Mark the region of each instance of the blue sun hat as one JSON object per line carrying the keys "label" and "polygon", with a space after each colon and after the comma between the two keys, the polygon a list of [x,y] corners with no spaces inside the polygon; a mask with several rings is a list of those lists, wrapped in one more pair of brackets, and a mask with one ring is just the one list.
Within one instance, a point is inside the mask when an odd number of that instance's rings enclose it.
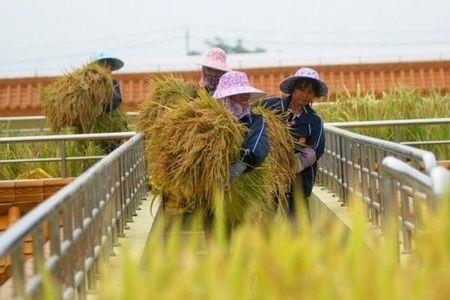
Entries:
{"label": "blue sun hat", "polygon": [[112,71],[115,71],[120,69],[124,66],[124,62],[121,60],[108,54],[108,53],[102,51],[98,51],[93,54],[91,58],[92,62],[105,62],[109,65],[111,66]]}

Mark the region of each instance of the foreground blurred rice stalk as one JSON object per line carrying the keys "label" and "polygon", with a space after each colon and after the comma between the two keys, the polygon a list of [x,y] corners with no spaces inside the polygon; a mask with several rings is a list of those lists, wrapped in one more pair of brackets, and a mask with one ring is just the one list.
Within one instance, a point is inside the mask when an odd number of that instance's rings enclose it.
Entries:
{"label": "foreground blurred rice stalk", "polygon": [[180,223],[175,223],[170,236],[164,241],[161,237],[161,228],[154,229],[145,259],[137,260],[125,254],[123,258],[122,275],[119,287],[111,285],[111,280],[106,273],[100,287],[100,299],[447,299],[450,292],[450,208],[448,196],[437,212],[428,212],[422,230],[417,234],[415,253],[409,263],[399,264],[397,248],[392,235],[387,234],[382,241],[369,248],[366,243],[367,227],[362,209],[356,200],[351,208],[352,222],[352,232],[346,232],[337,224],[328,219],[318,220],[311,224],[306,220],[303,209],[299,213],[298,225],[293,225],[284,220],[280,220],[269,227],[251,223],[240,226],[229,236],[225,236],[220,222],[215,223],[216,229],[203,247],[198,239],[179,235]]}

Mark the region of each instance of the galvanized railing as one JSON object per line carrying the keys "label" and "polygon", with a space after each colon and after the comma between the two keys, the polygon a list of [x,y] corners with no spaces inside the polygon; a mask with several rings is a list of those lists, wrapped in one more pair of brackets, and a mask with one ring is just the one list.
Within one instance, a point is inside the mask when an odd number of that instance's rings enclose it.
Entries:
{"label": "galvanized railing", "polygon": [[413,236],[417,228],[416,224],[420,223],[422,207],[424,206],[436,208],[438,203],[450,192],[450,172],[444,168],[439,166],[432,169],[430,174],[425,174],[413,168],[399,159],[390,156],[383,159],[381,168],[382,178],[382,190],[384,202],[383,209],[383,224],[387,224],[392,219],[395,223],[398,218],[400,225],[400,231],[402,235],[402,251],[406,253],[410,252],[413,247]]}
{"label": "galvanized railing", "polygon": [[9,144],[9,145],[19,143],[36,143],[55,142],[59,143],[60,157],[21,158],[7,159],[0,159],[0,165],[24,163],[37,163],[60,162],[60,177],[67,177],[67,163],[70,161],[81,161],[98,160],[104,157],[103,155],[93,156],[68,156],[66,149],[67,142],[74,141],[110,140],[120,140],[127,139],[135,135],[135,132],[119,132],[115,133],[105,133],[83,134],[56,135],[38,136],[1,137],[0,138],[0,145]]}
{"label": "galvanized railing", "polygon": [[339,122],[327,123],[328,125],[341,128],[363,128],[386,127],[398,127],[416,125],[444,125],[450,123],[450,118],[431,118],[427,119],[414,119],[392,120],[363,121],[345,122]]}
{"label": "galvanized railing", "polygon": [[[437,166],[436,158],[433,153],[405,145],[407,143],[396,143],[355,133],[344,129],[351,128],[362,128],[392,126],[427,125],[447,125],[450,121],[449,117],[439,119],[415,120],[393,120],[343,123],[329,123],[325,125],[326,144],[324,156],[319,160],[318,177],[318,183],[327,188],[338,196],[344,206],[352,199],[362,200],[365,205],[369,221],[375,226],[384,226],[388,214],[395,212],[396,217],[400,219],[403,245],[403,251],[408,252],[412,250],[412,236],[418,221],[418,203],[432,204],[442,197],[443,189],[448,186],[450,173],[446,169]],[[448,144],[444,141],[422,141],[414,144]],[[398,207],[393,204],[398,203]]]}
{"label": "galvanized railing", "polygon": [[[0,134],[6,134],[10,133],[14,134],[23,133],[46,133],[51,132],[49,127],[45,116],[40,115],[38,116],[29,116],[7,117],[0,117]],[[138,115],[138,112],[127,112],[126,115],[130,123],[134,122]]]}
{"label": "galvanized railing", "polygon": [[430,118],[428,119],[415,119],[393,120],[364,121],[346,122],[339,122],[327,123],[327,125],[344,129],[360,129],[379,128],[388,127],[392,128],[392,130],[394,137],[394,141],[403,144],[413,146],[436,145],[446,145],[450,144],[450,140],[446,139],[445,140],[429,141],[402,141],[400,131],[400,127],[417,126],[450,126],[450,118]]}
{"label": "galvanized railing", "polygon": [[373,225],[380,225],[383,201],[383,197],[381,192],[382,184],[380,173],[381,163],[384,158],[388,156],[393,156],[407,163],[414,168],[418,170],[423,170],[428,175],[437,164],[435,156],[430,152],[400,144],[366,136],[362,135],[329,125],[325,125],[326,144],[324,156],[319,160],[318,177],[318,183],[326,187],[339,196],[344,205],[352,198],[356,198],[360,199],[365,203],[369,218]]}
{"label": "galvanized railing", "polygon": [[[146,169],[144,161],[144,135],[140,133],[135,135],[55,194],[27,214],[0,236],[0,260],[6,260],[10,266],[14,297],[25,299],[42,295],[44,281],[51,276],[47,284],[54,288],[57,299],[84,298],[87,289],[95,289],[95,278],[100,258],[107,259],[127,223],[135,213],[138,203],[146,197]],[[26,238],[31,238],[33,247],[32,264],[24,259],[23,248]],[[1,289],[6,288],[4,284]]]}

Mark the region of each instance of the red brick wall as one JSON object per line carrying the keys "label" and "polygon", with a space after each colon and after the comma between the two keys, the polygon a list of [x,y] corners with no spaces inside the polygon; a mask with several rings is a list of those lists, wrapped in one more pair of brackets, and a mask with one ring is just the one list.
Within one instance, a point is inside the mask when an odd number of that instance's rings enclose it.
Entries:
{"label": "red brick wall", "polygon": [[[330,90],[329,99],[333,99],[337,95],[344,92],[356,93],[358,86],[361,91],[368,91],[380,94],[384,91],[388,91],[399,86],[406,86],[417,89],[425,93],[431,90],[438,90],[442,92],[448,92],[450,88],[450,61],[433,62],[396,63],[312,66],[320,72],[323,79],[329,86]],[[38,115],[42,114],[39,95],[42,87],[51,82],[55,77],[36,77],[30,78],[0,79],[0,116]],[[121,84],[124,103],[129,110],[136,110],[142,98],[150,91],[151,87],[146,78],[152,75],[165,73],[135,73],[131,74],[119,74],[115,75]],[[270,95],[279,95],[278,85],[281,80],[294,72],[297,67],[269,67],[267,68],[256,68],[243,70],[248,74],[252,83],[257,87],[265,91]],[[195,71],[171,72],[198,81],[200,73]]]}

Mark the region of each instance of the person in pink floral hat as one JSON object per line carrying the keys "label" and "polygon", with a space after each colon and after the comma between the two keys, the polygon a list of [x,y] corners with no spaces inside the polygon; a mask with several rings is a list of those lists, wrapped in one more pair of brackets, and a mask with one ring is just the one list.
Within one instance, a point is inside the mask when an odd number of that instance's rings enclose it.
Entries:
{"label": "person in pink floral hat", "polygon": [[[303,194],[305,202],[310,197],[314,183],[317,171],[317,160],[321,157],[324,152],[325,144],[325,139],[323,122],[321,118],[310,105],[319,98],[327,95],[328,91],[327,85],[320,79],[320,75],[316,70],[302,66],[295,74],[284,79],[280,84],[280,90],[285,93],[288,97],[277,98],[270,98],[263,101],[264,105],[269,108],[278,111],[285,117],[286,123],[296,144],[294,151],[298,158],[296,182]],[[292,186],[288,199],[288,212],[291,217],[295,217],[295,211],[296,207],[293,194],[294,188]]]}
{"label": "person in pink floral hat", "polygon": [[213,94],[222,75],[231,70],[227,64],[227,55],[225,51],[219,48],[215,47],[207,51],[205,56],[200,64],[202,67],[202,76],[199,83],[201,87],[204,87],[209,93]]}
{"label": "person in pink floral hat", "polygon": [[248,131],[244,139],[241,149],[239,160],[230,166],[230,182],[234,182],[242,173],[261,164],[269,153],[269,140],[267,135],[265,121],[261,115],[253,113],[250,108],[251,102],[263,96],[264,92],[251,86],[246,73],[235,71],[230,71],[221,76],[215,91],[213,97],[224,104],[228,111],[240,122],[246,125]]}

